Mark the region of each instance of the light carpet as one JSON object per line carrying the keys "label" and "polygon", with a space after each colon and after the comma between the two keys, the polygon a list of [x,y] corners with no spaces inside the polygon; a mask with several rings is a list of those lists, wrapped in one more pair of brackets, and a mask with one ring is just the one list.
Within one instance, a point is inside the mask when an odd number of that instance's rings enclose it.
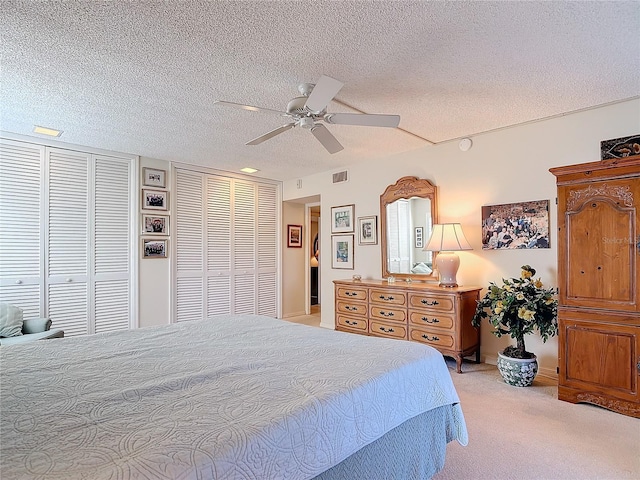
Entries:
{"label": "light carpet", "polygon": [[627,479],[640,480],[640,420],[614,413],[596,406],[564,402],[557,399],[557,386],[536,379],[531,387],[515,387],[505,384],[494,365],[464,363],[463,374],[455,374],[455,362],[447,360],[454,383],[459,394],[469,433],[469,446],[463,447],[456,442],[448,444],[445,468],[432,480],[483,480],[487,479],[514,480],[534,479],[539,480],[620,480]]}

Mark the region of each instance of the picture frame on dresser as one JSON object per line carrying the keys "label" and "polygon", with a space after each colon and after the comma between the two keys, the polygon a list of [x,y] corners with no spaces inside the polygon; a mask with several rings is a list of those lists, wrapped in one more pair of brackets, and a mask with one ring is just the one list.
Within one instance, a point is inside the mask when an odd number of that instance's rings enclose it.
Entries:
{"label": "picture frame on dresser", "polygon": [[331,207],[331,233],[350,233],[354,232],[355,225],[354,224],[354,211],[355,207],[354,203],[349,205]]}
{"label": "picture frame on dresser", "polygon": [[169,195],[168,191],[157,190],[147,189],[142,189],[142,210],[168,210]]}
{"label": "picture frame on dresser", "polygon": [[165,170],[143,167],[142,172],[142,182],[144,186],[147,186],[161,188],[166,188],[166,172]]}
{"label": "picture frame on dresser", "polygon": [[332,269],[354,269],[354,235],[332,235]]}

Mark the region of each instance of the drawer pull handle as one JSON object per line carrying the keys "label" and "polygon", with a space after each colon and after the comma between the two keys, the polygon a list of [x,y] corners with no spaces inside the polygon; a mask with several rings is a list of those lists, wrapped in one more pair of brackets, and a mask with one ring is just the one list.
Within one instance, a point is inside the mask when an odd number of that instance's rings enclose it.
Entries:
{"label": "drawer pull handle", "polygon": [[429,301],[425,299],[421,300],[421,302],[422,304],[430,306],[434,306],[439,304],[439,302],[435,300],[433,301]]}
{"label": "drawer pull handle", "polygon": [[358,309],[358,307],[353,307],[348,305],[344,307],[346,308],[345,309],[349,311],[357,311]]}
{"label": "drawer pull handle", "polygon": [[387,312],[381,311],[378,313],[382,316],[387,317],[393,317],[394,315],[394,313],[392,312]]}
{"label": "drawer pull handle", "polygon": [[380,327],[380,329],[382,332],[389,333],[393,333],[394,331],[394,329],[393,328],[385,329],[384,327]]}
{"label": "drawer pull handle", "polygon": [[439,337],[436,336],[432,337],[427,336],[429,335],[423,334],[422,337],[423,338],[429,341],[436,341],[440,340]]}
{"label": "drawer pull handle", "polygon": [[394,296],[387,296],[381,295],[378,297],[382,300],[387,301],[392,301],[394,300]]}
{"label": "drawer pull handle", "polygon": [[439,323],[439,319],[437,318],[430,319],[427,317],[423,317],[420,319],[424,321],[424,322],[432,324]]}
{"label": "drawer pull handle", "polygon": [[353,297],[357,296],[357,292],[352,292],[346,291],[345,294],[346,296]]}
{"label": "drawer pull handle", "polygon": [[345,320],[345,323],[349,325],[353,325],[354,326],[358,324],[358,322],[356,321]]}

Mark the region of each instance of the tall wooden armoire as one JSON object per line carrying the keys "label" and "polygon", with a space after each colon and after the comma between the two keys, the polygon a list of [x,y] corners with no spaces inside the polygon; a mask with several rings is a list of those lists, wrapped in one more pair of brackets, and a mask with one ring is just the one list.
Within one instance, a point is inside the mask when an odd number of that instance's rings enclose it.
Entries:
{"label": "tall wooden armoire", "polygon": [[557,177],[558,209],[559,369],[558,398],[573,403],[583,402],[595,404],[629,416],[640,417],[640,276],[638,272],[640,257],[640,156],[560,167],[549,170]]}

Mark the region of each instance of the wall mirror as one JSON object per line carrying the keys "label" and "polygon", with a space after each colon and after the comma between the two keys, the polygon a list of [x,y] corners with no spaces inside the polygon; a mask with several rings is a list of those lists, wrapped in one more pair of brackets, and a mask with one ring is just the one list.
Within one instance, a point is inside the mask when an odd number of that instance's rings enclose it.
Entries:
{"label": "wall mirror", "polygon": [[383,279],[392,276],[398,278],[425,281],[438,281],[432,272],[434,263],[434,252],[423,251],[430,237],[433,224],[437,223],[437,195],[436,186],[429,181],[412,176],[407,176],[399,179],[395,184],[388,186],[380,198],[382,273]]}

